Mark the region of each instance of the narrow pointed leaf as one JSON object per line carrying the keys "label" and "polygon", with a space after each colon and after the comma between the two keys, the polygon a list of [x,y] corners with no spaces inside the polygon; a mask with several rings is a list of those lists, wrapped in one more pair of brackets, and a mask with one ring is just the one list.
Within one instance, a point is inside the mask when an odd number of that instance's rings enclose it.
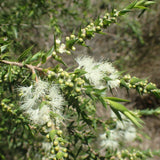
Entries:
{"label": "narrow pointed leaf", "polygon": [[123,113],[123,112],[127,111],[128,112],[130,111],[123,105],[119,103],[109,100],[106,101],[108,102],[110,106],[119,111]]}
{"label": "narrow pointed leaf", "polygon": [[31,52],[31,49],[34,47],[32,46],[30,47],[23,52],[19,57],[18,60],[19,62],[24,60]]}
{"label": "narrow pointed leaf", "polygon": [[111,100],[117,102],[129,102],[131,101],[127,100],[115,97],[105,97],[105,99]]}

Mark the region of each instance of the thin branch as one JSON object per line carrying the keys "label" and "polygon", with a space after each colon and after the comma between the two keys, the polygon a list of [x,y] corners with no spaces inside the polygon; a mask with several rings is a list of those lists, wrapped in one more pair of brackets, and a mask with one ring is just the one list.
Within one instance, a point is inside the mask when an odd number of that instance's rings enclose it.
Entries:
{"label": "thin branch", "polygon": [[15,65],[21,67],[26,67],[30,69],[31,70],[33,71],[31,72],[35,74],[35,70],[42,72],[43,72],[43,68],[39,68],[39,67],[27,64],[23,64],[18,62],[13,62],[5,60],[0,60],[0,63],[10,64],[11,65]]}

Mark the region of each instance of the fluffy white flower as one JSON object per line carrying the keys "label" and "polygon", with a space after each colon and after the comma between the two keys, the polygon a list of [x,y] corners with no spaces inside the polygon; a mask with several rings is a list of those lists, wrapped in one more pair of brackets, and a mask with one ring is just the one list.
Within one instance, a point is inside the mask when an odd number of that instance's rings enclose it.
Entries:
{"label": "fluffy white flower", "polygon": [[33,109],[31,108],[25,111],[25,113],[29,115],[29,119],[35,124],[42,125],[46,123],[50,120],[50,118],[49,114],[50,110],[47,106],[43,106],[43,107],[39,109],[40,108],[36,109]]}
{"label": "fluffy white flower", "polygon": [[36,103],[35,104],[35,99],[31,98],[33,99],[29,98],[31,99],[26,99],[26,100],[22,102],[21,109],[23,110],[27,110],[33,108],[34,108],[34,107]]}
{"label": "fluffy white flower", "polygon": [[51,151],[53,144],[49,142],[42,142],[42,149],[43,149],[45,153],[43,157],[40,159],[45,160],[47,160],[55,158],[55,155],[50,153],[52,152]]}
{"label": "fluffy white flower", "polygon": [[131,121],[126,118],[125,116],[121,115],[122,119],[122,121],[118,120],[116,116],[112,111],[111,113],[111,117],[115,119],[113,120],[116,120],[116,125],[114,129],[110,130],[109,136],[108,134],[106,137],[106,133],[101,134],[99,135],[100,143],[100,147],[107,148],[111,148],[115,149],[119,147],[119,143],[122,142],[132,142],[136,137],[136,129]]}
{"label": "fluffy white flower", "polygon": [[48,142],[42,142],[42,149],[43,149],[47,152],[49,152],[53,145],[52,143]]}
{"label": "fluffy white flower", "polygon": [[49,97],[51,98],[51,102],[50,103],[53,107],[54,109],[54,107],[57,108],[61,108],[64,103],[64,100],[60,93],[59,89],[57,88],[59,87],[53,86],[52,86],[49,91]]}
{"label": "fluffy white flower", "polygon": [[[47,123],[48,121],[52,121],[54,119],[51,119],[50,114],[51,111],[55,114],[54,123],[59,126],[63,119],[62,110],[62,105],[64,104],[64,100],[57,86],[56,86],[52,84],[52,85],[47,82],[41,81],[39,81],[36,83],[31,87],[21,87],[20,90],[24,93],[22,97],[21,108],[29,117],[30,120],[35,124],[39,125],[43,125]],[[29,93],[29,97],[28,95]]]}
{"label": "fluffy white flower", "polygon": [[133,141],[136,137],[136,129],[132,126],[131,125],[128,129],[128,130],[125,131],[124,136],[125,140],[128,142],[129,142]]}
{"label": "fluffy white flower", "polygon": [[116,88],[118,85],[119,87],[120,81],[118,78],[118,74],[115,72],[116,73],[109,75],[111,76],[107,76],[112,80],[110,80],[107,82],[110,87],[112,88]]}
{"label": "fluffy white flower", "polygon": [[20,87],[19,90],[22,94],[23,99],[24,98],[28,98],[27,99],[32,97],[32,90],[33,86],[32,85],[29,87]]}
{"label": "fluffy white flower", "polygon": [[117,72],[114,67],[113,67],[111,63],[107,62],[95,62],[93,58],[89,57],[79,57],[81,58],[77,58],[76,60],[79,65],[79,68],[83,68],[87,73],[85,75],[87,79],[89,79],[92,84],[96,86],[94,87],[101,89],[101,88],[105,88],[106,86],[104,82],[104,78],[107,77],[112,80],[108,80],[108,81],[107,85],[111,88],[117,88],[115,87],[119,86],[120,81],[119,81]]}
{"label": "fluffy white flower", "polygon": [[115,133],[111,133],[108,139],[106,136],[106,133],[104,133],[99,136],[100,138],[100,147],[105,148],[111,148],[116,149],[118,146],[119,145],[117,140],[113,138],[116,138],[114,134]]}
{"label": "fluffy white flower", "polygon": [[40,97],[45,95],[47,88],[48,90],[48,86],[49,84],[47,82],[39,80],[39,81],[35,83],[34,88],[34,90],[32,94],[34,95],[34,99],[36,99],[40,98]]}

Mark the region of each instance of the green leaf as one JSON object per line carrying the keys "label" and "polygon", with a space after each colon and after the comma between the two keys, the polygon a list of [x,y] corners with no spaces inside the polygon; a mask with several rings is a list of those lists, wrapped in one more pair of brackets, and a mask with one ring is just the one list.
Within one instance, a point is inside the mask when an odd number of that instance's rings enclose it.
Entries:
{"label": "green leaf", "polygon": [[36,78],[36,74],[34,72],[32,75],[32,80],[35,80]]}
{"label": "green leaf", "polygon": [[1,101],[4,103],[8,103],[12,100],[10,99],[8,99],[6,98]]}
{"label": "green leaf", "polygon": [[5,44],[7,45],[4,45],[0,47],[1,53],[7,48],[9,44]]}
{"label": "green leaf", "polygon": [[63,152],[59,152],[56,154],[56,158],[59,159],[63,158],[64,153]]}
{"label": "green leaf", "polygon": [[119,14],[120,16],[125,14],[129,12],[131,12],[131,10],[129,9],[124,9],[120,11]]}
{"label": "green leaf", "polygon": [[144,3],[146,4],[145,5],[149,6],[150,5],[157,3],[153,1],[148,1]]}
{"label": "green leaf", "polygon": [[126,7],[126,9],[130,9],[134,8],[137,3],[137,0],[135,1]]}
{"label": "green leaf", "polygon": [[104,107],[107,109],[107,104],[103,97],[101,96],[98,97],[98,98]]}
{"label": "green leaf", "polygon": [[41,57],[42,53],[43,52],[37,52],[37,53],[33,55],[30,61],[33,62],[31,61],[36,61],[37,60]]}
{"label": "green leaf", "polygon": [[143,9],[149,9],[147,7],[143,6],[137,6],[134,8]]}
{"label": "green leaf", "polygon": [[137,127],[142,127],[141,123],[143,123],[143,121],[139,118],[135,116],[130,112],[125,111],[124,114],[124,115],[130,119]]}
{"label": "green leaf", "polygon": [[123,112],[127,111],[128,113],[129,111],[125,106],[121,104],[108,99],[107,98],[107,102],[108,102],[110,106],[119,111],[123,113]]}
{"label": "green leaf", "polygon": [[16,39],[18,38],[18,34],[17,29],[16,27],[12,26],[12,28],[14,35]]}
{"label": "green leaf", "polygon": [[23,61],[31,52],[32,47],[33,49],[33,45],[27,49],[19,56],[18,61],[18,62]]}
{"label": "green leaf", "polygon": [[129,89],[129,87],[123,79],[120,80],[120,85],[125,87],[125,88]]}
{"label": "green leaf", "polygon": [[132,77],[131,81],[130,79],[130,84],[134,85],[135,84],[141,81],[140,79],[136,77]]}
{"label": "green leaf", "polygon": [[10,53],[8,51],[7,53],[0,55],[0,59],[3,59],[10,56]]}
{"label": "green leaf", "polygon": [[75,68],[74,73],[79,77],[87,73],[85,70],[81,69],[76,69]]}
{"label": "green leaf", "polygon": [[127,100],[115,97],[105,97],[105,99],[107,99],[118,102],[129,102],[131,101]]}
{"label": "green leaf", "polygon": [[56,131],[57,130],[52,130],[49,132],[49,136],[52,141],[55,139]]}
{"label": "green leaf", "polygon": [[141,0],[137,2],[136,5],[136,6],[140,6],[144,5],[144,4],[146,0]]}
{"label": "green leaf", "polygon": [[32,57],[32,55],[29,55],[27,59],[23,62],[23,64],[27,64],[31,62],[30,61]]}
{"label": "green leaf", "polygon": [[42,64],[44,64],[45,63],[47,59],[46,55],[43,54],[42,59]]}
{"label": "green leaf", "polygon": [[122,121],[121,115],[120,114],[117,110],[112,107],[111,108],[114,113],[115,113],[118,118],[118,119]]}

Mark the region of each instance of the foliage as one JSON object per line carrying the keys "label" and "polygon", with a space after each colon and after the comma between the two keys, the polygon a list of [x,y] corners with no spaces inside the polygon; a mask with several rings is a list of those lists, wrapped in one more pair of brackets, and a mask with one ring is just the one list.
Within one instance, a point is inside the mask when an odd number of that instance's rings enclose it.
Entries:
{"label": "foliage", "polygon": [[[0,75],[1,112],[0,145],[0,155],[1,159],[92,159],[145,159],[152,156],[151,151],[142,151],[131,146],[127,148],[127,143],[133,141],[136,136],[136,128],[141,129],[143,122],[139,117],[145,112],[138,112],[129,110],[122,104],[129,101],[115,97],[109,97],[108,94],[117,88],[121,87],[125,87],[127,91],[133,88],[140,94],[153,94],[160,98],[160,90],[152,83],[138,78],[120,74],[108,61],[102,61],[98,62],[89,56],[80,57],[76,59],[78,67],[68,66],[62,59],[62,54],[67,54],[71,56],[76,50],[77,45],[86,46],[86,40],[92,39],[95,34],[103,34],[103,30],[116,22],[119,17],[127,14],[134,9],[139,9],[146,10],[148,6],[154,3],[153,1],[135,1],[122,10],[118,11],[114,9],[109,13],[105,13],[105,15],[91,22],[85,27],[80,29],[77,34],[72,34],[64,39],[59,35],[60,31],[58,21],[60,20],[61,14],[57,16],[59,10],[64,13],[74,16],[68,9],[66,12],[66,7],[63,1],[56,2],[52,1],[44,1],[32,2],[29,0],[24,3],[16,5],[16,10],[13,6],[12,14],[6,10],[6,6],[12,3],[8,4],[4,1],[2,2],[3,14],[0,16],[6,16],[8,12],[8,22],[1,20],[3,24],[1,28],[3,31],[1,36]],[[32,51],[33,45],[19,55],[19,53],[14,56],[10,52],[16,53],[17,47],[13,46],[20,42],[19,40],[12,46],[13,41],[17,38],[17,29],[21,29],[25,16],[28,27],[33,27],[42,15],[50,15],[55,32],[54,43],[52,47],[49,51],[39,51],[33,55]],[[104,119],[97,114],[98,106],[104,108],[107,114],[109,108],[112,110],[111,115]],[[49,67],[44,66],[49,60],[53,60],[59,63],[55,66]],[[15,18],[17,20],[15,25],[10,25]],[[79,1],[74,1],[74,4],[82,5]],[[152,112],[158,114],[158,109]],[[124,137],[124,141],[117,136]],[[83,1],[83,5],[86,3],[90,1]],[[32,20],[35,20],[33,25]]]}

